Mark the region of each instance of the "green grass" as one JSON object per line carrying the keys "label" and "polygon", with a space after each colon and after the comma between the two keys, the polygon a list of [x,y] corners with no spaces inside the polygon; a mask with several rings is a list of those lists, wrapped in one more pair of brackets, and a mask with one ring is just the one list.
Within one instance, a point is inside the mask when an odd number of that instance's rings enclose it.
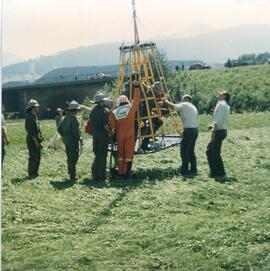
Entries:
{"label": "green grass", "polygon": [[[211,118],[205,115],[200,117],[200,133],[196,149],[198,158],[199,175],[192,178],[184,178],[179,175],[179,146],[154,154],[135,156],[132,178],[125,180],[116,179],[101,186],[90,185],[90,168],[93,158],[89,137],[85,136],[86,144],[78,165],[78,171],[81,176],[78,184],[70,187],[67,182],[66,159],[64,152],[44,149],[42,155],[40,177],[33,181],[26,180],[27,170],[27,152],[25,144],[23,122],[8,122],[8,130],[12,144],[7,149],[7,155],[4,166],[4,179],[2,183],[2,270],[169,270],[242,270],[270,270],[270,113],[232,115],[229,134],[224,143],[222,153],[227,171],[230,177],[224,184],[209,178],[205,151],[210,135],[205,129]],[[42,121],[42,128],[47,142],[54,132],[54,121]]]}
{"label": "green grass", "polygon": [[200,112],[210,112],[215,102],[217,93],[221,90],[228,90],[231,95],[232,101],[231,108],[233,112],[238,112],[269,111],[270,105],[270,65],[259,65],[255,66],[250,66],[227,69],[217,69],[188,71],[175,73],[168,79],[169,86],[172,90],[172,95],[177,102],[179,100],[179,96],[188,93],[193,96],[193,100]]}

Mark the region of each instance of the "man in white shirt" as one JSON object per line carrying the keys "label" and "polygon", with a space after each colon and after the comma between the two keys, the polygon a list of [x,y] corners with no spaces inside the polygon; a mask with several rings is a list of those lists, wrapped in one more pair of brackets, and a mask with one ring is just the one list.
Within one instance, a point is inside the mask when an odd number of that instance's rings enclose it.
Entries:
{"label": "man in white shirt", "polygon": [[[197,161],[194,149],[198,135],[198,112],[196,107],[192,103],[192,97],[189,95],[184,95],[181,103],[177,104],[171,103],[165,98],[163,101],[176,111],[180,112],[180,116],[183,124],[184,129],[183,136],[181,143],[181,148],[180,152],[182,161],[181,172],[182,175],[193,174],[197,174]],[[188,167],[190,163],[190,168]]]}
{"label": "man in white shirt", "polygon": [[210,169],[210,173],[211,177],[222,177],[226,175],[222,158],[221,153],[222,141],[226,138],[228,126],[230,110],[229,101],[230,103],[230,94],[226,91],[221,91],[217,96],[217,103],[213,113],[213,124],[208,126],[208,129],[212,131],[211,140],[207,147],[207,151],[206,152]]}
{"label": "man in white shirt", "polygon": [[3,163],[6,152],[5,150],[5,146],[7,143],[7,145],[9,144],[9,140],[7,134],[6,125],[3,113],[5,110],[4,105],[2,105],[2,115],[1,119],[2,135],[2,156],[1,165],[3,168]]}

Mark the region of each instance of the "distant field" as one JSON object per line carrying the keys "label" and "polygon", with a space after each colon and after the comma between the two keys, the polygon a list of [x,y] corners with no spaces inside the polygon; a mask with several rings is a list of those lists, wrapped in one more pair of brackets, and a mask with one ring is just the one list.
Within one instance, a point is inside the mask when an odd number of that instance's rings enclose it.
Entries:
{"label": "distant field", "polygon": [[237,112],[270,111],[270,65],[258,65],[256,66],[252,66],[215,70],[217,69],[209,70],[197,70],[174,73],[172,77],[169,81],[169,86],[172,90],[172,93],[176,101],[179,99],[179,95],[189,93],[194,97],[194,100],[201,112],[210,112],[216,100],[216,94],[221,90],[228,90],[232,96],[232,111]]}
{"label": "distant field", "polygon": [[[90,178],[90,166],[93,160],[93,155],[89,137],[85,135],[85,148],[78,163],[79,182],[73,186],[68,185],[65,152],[44,148],[42,155],[40,177],[33,181],[27,180],[27,154],[23,121],[8,121],[8,130],[12,144],[7,147],[7,155],[4,166],[2,186],[2,262],[3,270],[132,270],[196,270],[211,271],[232,270],[236,271],[257,270],[270,271],[270,112],[258,113],[232,114],[229,136],[224,143],[222,152],[229,178],[225,183],[218,182],[208,177],[208,168],[205,151],[210,135],[205,128],[212,118],[206,115],[200,116],[200,133],[196,149],[198,160],[199,175],[192,178],[183,178],[178,172],[180,160],[178,146],[155,154],[135,156],[133,175],[128,180],[114,179],[101,186],[92,185]],[[54,134],[55,126],[54,121],[41,121],[42,128],[47,144],[50,137]]]}

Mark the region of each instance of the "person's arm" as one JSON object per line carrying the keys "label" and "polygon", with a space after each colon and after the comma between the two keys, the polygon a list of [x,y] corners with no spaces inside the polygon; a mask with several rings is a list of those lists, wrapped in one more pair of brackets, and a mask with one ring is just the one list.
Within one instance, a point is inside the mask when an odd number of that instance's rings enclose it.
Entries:
{"label": "person's arm", "polygon": [[3,139],[7,145],[10,143],[9,138],[8,140],[7,132],[5,126],[2,126],[2,133]]}
{"label": "person's arm", "polygon": [[104,116],[103,121],[104,129],[110,134],[111,134],[111,130],[109,124],[109,113],[108,109],[105,108],[104,111]]}
{"label": "person's arm", "polygon": [[87,110],[87,111],[91,112],[92,109],[90,107],[80,104],[80,107],[83,109]]}
{"label": "person's arm", "polygon": [[180,111],[182,106],[181,107],[181,103],[179,104],[175,104],[169,101],[169,99],[168,101],[166,97],[165,97],[161,100],[166,104],[172,109],[178,111]]}
{"label": "person's arm", "polygon": [[141,90],[139,86],[135,85],[134,88],[134,95],[132,103],[133,108],[134,106],[136,109],[139,104],[140,100],[140,96]]}

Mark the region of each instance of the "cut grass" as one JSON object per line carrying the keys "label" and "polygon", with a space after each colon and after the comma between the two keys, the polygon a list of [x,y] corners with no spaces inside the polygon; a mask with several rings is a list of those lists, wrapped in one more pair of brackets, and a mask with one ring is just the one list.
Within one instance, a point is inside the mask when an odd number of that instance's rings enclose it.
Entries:
{"label": "cut grass", "polygon": [[[222,154],[229,177],[226,182],[222,183],[209,178],[205,150],[210,135],[205,132],[200,133],[196,148],[198,162],[199,174],[191,178],[184,178],[179,175],[179,146],[154,154],[135,156],[133,175],[127,180],[116,179],[100,186],[93,186],[90,181],[90,167],[93,157],[89,137],[86,137],[86,146],[78,164],[78,171],[81,176],[78,184],[70,187],[66,181],[66,158],[64,152],[45,149],[42,154],[40,177],[33,181],[26,180],[27,152],[24,140],[23,124],[8,123],[8,130],[12,143],[8,148],[4,168],[4,180],[2,184],[2,225],[3,229],[2,240],[3,247],[2,256],[3,270],[208,270],[270,270],[270,137],[270,113],[232,115],[228,139],[224,141]],[[42,126],[47,141],[54,132],[54,121],[43,121]],[[200,131],[203,131],[210,120],[210,116],[201,116]]]}

